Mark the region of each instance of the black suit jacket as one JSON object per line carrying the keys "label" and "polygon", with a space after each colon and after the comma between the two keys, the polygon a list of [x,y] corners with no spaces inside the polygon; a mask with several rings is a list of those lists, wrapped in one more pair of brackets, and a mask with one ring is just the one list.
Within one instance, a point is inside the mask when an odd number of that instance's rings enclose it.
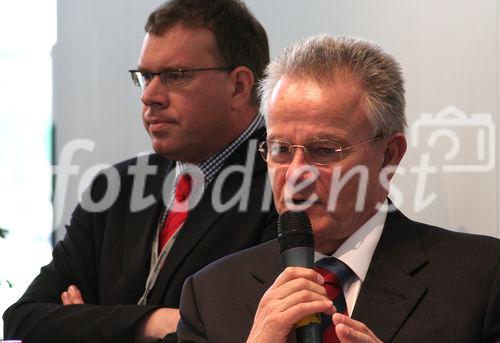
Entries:
{"label": "black suit jacket", "polygon": [[[143,197],[153,196],[154,203],[137,212],[131,212],[130,206],[134,185],[134,178],[129,173],[129,166],[136,166],[136,158],[117,165],[118,179],[108,179],[101,175],[94,181],[89,193],[95,202],[102,200],[106,191],[118,190],[117,199],[109,209],[97,213],[86,210],[80,203],[74,212],[64,240],[54,248],[52,262],[43,268],[21,299],[4,313],[4,332],[6,338],[20,338],[27,342],[132,342],[134,326],[143,316],[159,307],[178,307],[182,285],[187,277],[218,258],[274,238],[277,215],[272,204],[269,210],[262,210],[264,189],[267,179],[266,165],[256,152],[256,142],[249,140],[241,145],[225,162],[225,166],[246,164],[248,147],[254,168],[247,171],[251,186],[249,192],[239,193],[244,196],[248,195],[248,206],[242,212],[238,207],[240,203],[223,213],[215,212],[211,199],[214,182],[208,187],[198,205],[191,211],[180,232],[145,306],[135,305],[143,292],[149,269],[152,240],[164,205],[160,200],[165,177],[173,168],[175,163],[155,154],[144,158],[149,159],[149,165],[158,168],[157,172],[147,176]],[[223,184],[221,195],[223,204],[239,192],[245,176],[236,172],[231,174]],[[60,295],[71,284],[77,284],[83,295],[86,305],[61,306]],[[266,132],[260,128],[250,139],[263,138]],[[164,193],[168,194],[169,185],[165,185]]]}
{"label": "black suit jacket", "polygon": [[[397,211],[388,214],[382,235],[376,249],[351,317],[364,322],[383,342],[500,342],[500,240],[489,237],[456,233],[412,221]],[[181,321],[178,328],[180,342],[244,342],[250,331],[255,313],[262,296],[283,269],[278,242],[274,240],[222,259],[190,277],[185,283],[181,299]]]}

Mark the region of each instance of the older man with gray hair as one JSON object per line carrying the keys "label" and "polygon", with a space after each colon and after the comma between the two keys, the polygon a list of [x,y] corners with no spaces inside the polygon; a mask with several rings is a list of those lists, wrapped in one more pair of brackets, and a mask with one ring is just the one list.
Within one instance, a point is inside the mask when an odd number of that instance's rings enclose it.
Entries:
{"label": "older man with gray hair", "polygon": [[406,150],[403,79],[398,63],[374,44],[361,40],[342,37],[317,36],[293,45],[268,66],[266,77],[261,84],[262,109],[267,125],[267,139],[259,148],[268,165],[276,208],[281,215],[290,210],[303,210],[309,216],[314,237],[315,269],[285,266],[276,240],[261,245],[219,260],[188,279],[184,285],[180,308],[181,316],[178,330],[180,342],[288,342],[294,339],[294,328],[299,326],[303,317],[322,313],[322,342],[500,342],[500,239],[452,232],[412,221],[399,212],[388,198],[389,183]]}

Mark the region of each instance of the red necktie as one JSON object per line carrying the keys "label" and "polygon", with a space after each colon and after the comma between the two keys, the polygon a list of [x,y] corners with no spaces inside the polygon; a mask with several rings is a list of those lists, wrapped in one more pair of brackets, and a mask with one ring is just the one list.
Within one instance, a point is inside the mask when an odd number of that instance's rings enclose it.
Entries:
{"label": "red necktie", "polygon": [[163,224],[163,226],[159,236],[158,254],[162,251],[167,242],[182,225],[185,221],[187,217],[188,207],[188,202],[186,200],[190,194],[192,181],[190,175],[181,175],[178,180],[176,186],[173,205],[168,214]]}
{"label": "red necktie", "polygon": [[[341,261],[333,257],[329,257],[319,260],[315,265],[315,270],[322,275],[325,280],[324,286],[328,296],[333,302],[338,312],[347,315],[347,308],[342,286],[351,274],[350,268]],[[323,339],[323,343],[335,343],[340,342],[335,331],[335,327],[332,322],[330,316],[322,316],[322,327],[323,331],[322,335]]]}

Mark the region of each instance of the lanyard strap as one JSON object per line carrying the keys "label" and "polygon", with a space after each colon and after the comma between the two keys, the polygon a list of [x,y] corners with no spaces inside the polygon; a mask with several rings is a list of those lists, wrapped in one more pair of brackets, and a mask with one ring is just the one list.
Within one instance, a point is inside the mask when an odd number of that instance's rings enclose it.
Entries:
{"label": "lanyard strap", "polygon": [[182,227],[182,226],[176,231],[172,237],[171,236],[158,256],[159,235],[166,217],[169,211],[165,208],[156,229],[152,246],[150,262],[150,269],[148,277],[146,283],[144,292],[137,304],[140,305],[146,305],[148,297],[157,280],[158,276],[165,261]]}

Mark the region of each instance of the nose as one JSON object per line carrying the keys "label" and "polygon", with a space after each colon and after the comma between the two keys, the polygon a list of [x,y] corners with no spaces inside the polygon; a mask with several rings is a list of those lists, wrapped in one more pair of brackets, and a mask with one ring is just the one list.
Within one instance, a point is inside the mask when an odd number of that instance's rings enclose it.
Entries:
{"label": "nose", "polygon": [[297,147],[292,160],[287,167],[286,176],[287,181],[293,180],[296,182],[300,182],[308,179],[317,178],[313,170],[317,166],[312,165],[307,161],[305,157],[305,153],[303,148]]}
{"label": "nose", "polygon": [[169,102],[169,93],[167,88],[162,83],[159,76],[155,75],[151,81],[146,87],[143,91],[141,96],[141,100],[145,106],[151,107],[154,106],[162,108],[168,106]]}
{"label": "nose", "polygon": [[283,197],[286,203],[291,200],[293,203],[288,203],[287,208],[291,204],[297,205],[296,201],[308,201],[312,195],[314,197],[315,183],[319,174],[316,166],[307,162],[305,158],[303,149],[297,148],[299,149],[295,149],[295,153],[292,160],[288,166],[286,166],[285,182],[283,186]]}

